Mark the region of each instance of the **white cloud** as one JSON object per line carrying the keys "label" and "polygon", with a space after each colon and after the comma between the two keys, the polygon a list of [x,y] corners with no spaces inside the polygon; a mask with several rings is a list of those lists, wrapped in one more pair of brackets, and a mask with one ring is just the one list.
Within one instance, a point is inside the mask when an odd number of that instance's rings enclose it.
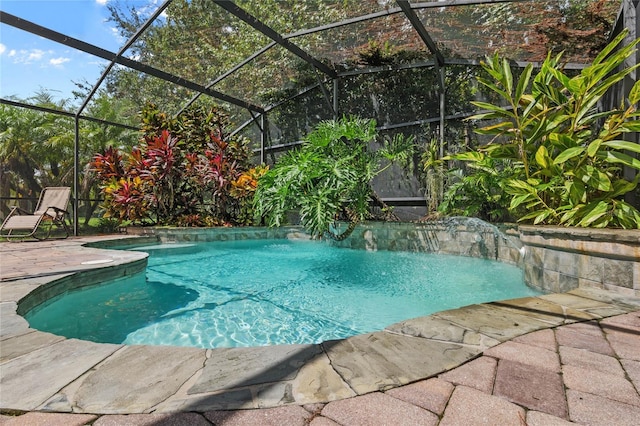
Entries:
{"label": "white cloud", "polygon": [[14,62],[18,63],[29,64],[34,62],[38,62],[42,60],[46,52],[42,50],[38,49],[32,49],[28,50],[22,49],[17,51],[13,50],[10,54],[10,56],[14,57]]}
{"label": "white cloud", "polygon": [[0,55],[4,53],[6,50],[6,46],[4,44],[0,43]]}
{"label": "white cloud", "polygon": [[[42,67],[52,66],[60,69],[64,63],[71,61],[71,58],[63,56],[53,56],[57,53],[53,50],[29,49],[19,49],[21,50],[12,49],[8,51],[7,56],[11,58],[13,63],[18,64],[27,65],[38,64]],[[4,45],[1,46],[6,49]]]}
{"label": "white cloud", "polygon": [[39,49],[33,49],[28,55],[27,60],[32,61],[38,61],[42,59],[45,53],[45,52]]}
{"label": "white cloud", "polygon": [[57,67],[61,67],[62,65],[63,64],[70,61],[70,58],[60,57],[58,58],[53,58],[49,60],[49,63],[54,66]]}
{"label": "white cloud", "polygon": [[96,3],[103,6],[107,4],[108,0],[96,0]]}

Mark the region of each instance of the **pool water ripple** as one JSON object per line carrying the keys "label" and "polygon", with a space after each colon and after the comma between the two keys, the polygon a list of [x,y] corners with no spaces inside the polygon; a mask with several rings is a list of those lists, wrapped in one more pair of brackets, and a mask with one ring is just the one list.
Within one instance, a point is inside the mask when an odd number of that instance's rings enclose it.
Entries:
{"label": "pool water ripple", "polygon": [[[112,343],[192,346],[209,348],[321,342],[382,329],[399,321],[465,305],[540,294],[524,284],[521,271],[516,266],[480,259],[420,253],[353,250],[333,247],[325,242],[294,240],[248,240],[200,244],[172,250],[170,245],[148,248],[150,255],[146,275],[122,279],[72,293],[27,313],[26,317],[33,327],[65,336]],[[82,326],[72,325],[65,318],[82,318]]]}

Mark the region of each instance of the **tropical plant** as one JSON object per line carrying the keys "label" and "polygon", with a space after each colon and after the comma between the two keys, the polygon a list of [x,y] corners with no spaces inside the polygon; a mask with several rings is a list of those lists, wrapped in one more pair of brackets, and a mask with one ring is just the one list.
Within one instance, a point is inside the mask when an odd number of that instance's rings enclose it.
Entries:
{"label": "tropical plant", "polygon": [[449,185],[444,194],[442,203],[438,207],[438,211],[448,216],[473,216],[489,222],[506,222],[512,220],[512,215],[509,210],[509,206],[511,197],[502,188],[503,176],[512,174],[512,168],[507,160],[499,161],[487,156],[473,159],[470,157],[478,154],[474,152],[462,154],[455,157],[461,159],[466,158],[469,162],[467,171],[455,168],[450,170],[447,175]]}
{"label": "tropical plant", "polygon": [[153,104],[148,104],[142,112],[142,145],[124,154],[111,147],[94,156],[91,167],[102,183],[102,190],[105,196],[105,216],[125,220],[189,226],[204,226],[228,224],[248,224],[252,215],[247,209],[248,190],[241,194],[233,184],[247,169],[249,151],[246,139],[225,136],[227,117],[221,110],[213,108],[194,107],[176,118],[170,118]]}
{"label": "tropical plant", "polygon": [[[13,198],[36,199],[45,186],[74,186],[74,151],[75,137],[74,120],[67,115],[58,114],[10,105],[0,105],[0,196],[6,200]],[[107,146],[115,144],[121,147],[132,146],[135,139],[132,131],[123,127],[110,125],[96,121],[80,120],[79,127],[79,162],[86,164],[95,152],[104,150]],[[80,181],[75,196],[79,201],[78,214],[83,216],[87,223],[100,202],[96,200],[99,190],[93,174],[87,169],[79,175]],[[119,123],[124,106],[119,100],[111,98],[104,92],[100,92],[86,110],[86,116]],[[64,111],[73,107],[70,100],[55,100],[53,94],[45,90],[41,90],[26,100],[14,100],[46,109]],[[15,200],[0,202],[0,210],[6,214],[9,210],[8,205],[15,204]],[[22,207],[30,209],[27,204]]]}
{"label": "tropical plant", "polygon": [[269,171],[269,166],[258,166],[241,173],[239,177],[231,182],[230,195],[236,200],[235,207],[236,210],[234,215],[239,224],[248,225],[254,223],[254,217],[253,200],[260,178]]}
{"label": "tropical plant", "polygon": [[[74,145],[73,120],[65,116],[9,105],[0,105],[0,197],[37,198],[45,186],[71,186],[73,179],[73,149]],[[25,101],[43,108],[55,110],[65,110],[68,104],[67,100],[55,101],[52,94],[46,91],[41,91]],[[12,202],[1,202],[0,209],[3,213],[7,213]]]}
{"label": "tropical plant", "polygon": [[437,139],[433,138],[426,146],[422,152],[421,161],[423,167],[424,175],[425,190],[427,197],[427,212],[435,212],[441,203],[443,198],[445,175],[443,162],[440,158],[439,151],[439,143]]}
{"label": "tropical plant", "polygon": [[[80,183],[77,196],[79,200],[79,214],[84,215],[84,222],[88,223],[101,202],[99,183],[94,173],[91,173],[89,162],[95,153],[104,151],[108,146],[116,146],[122,149],[133,147],[138,141],[138,132],[126,127],[86,120],[82,120],[79,127],[80,135],[80,142],[78,155],[80,164],[85,164],[85,169],[80,174]],[[110,96],[106,92],[101,90],[97,94],[87,108],[86,115],[111,122],[127,124],[132,127],[139,123],[130,117],[135,116],[129,112],[134,109],[127,101]]]}
{"label": "tropical plant", "polygon": [[[510,195],[510,211],[515,212],[526,210],[524,214],[518,215],[520,221],[542,224],[556,224],[586,227],[611,227],[640,228],[640,212],[622,199],[624,194],[635,189],[640,178],[640,173],[631,181],[625,179],[622,172],[624,166],[640,171],[640,161],[631,154],[640,153],[640,145],[623,140],[624,134],[640,131],[640,122],[637,104],[640,99],[640,81],[633,86],[627,100],[614,110],[598,111],[598,103],[609,90],[639,66],[624,68],[624,60],[635,52],[635,46],[640,39],[621,47],[625,32],[618,36],[586,67],[576,76],[570,77],[562,71],[561,56],[548,56],[535,76],[531,65],[527,66],[518,80],[514,80],[508,61],[495,55],[482,64],[490,78],[477,80],[506,102],[506,106],[483,102],[473,102],[475,106],[488,111],[471,117],[476,120],[495,120],[490,125],[477,129],[478,133],[494,136],[491,141],[474,152],[451,156],[497,171],[498,187]],[[508,162],[513,167],[504,167]]]}
{"label": "tropical plant", "polygon": [[[308,135],[300,148],[289,152],[279,159],[278,163],[259,180],[254,202],[257,214],[264,217],[269,225],[278,226],[283,223],[289,210],[298,210],[301,222],[314,237],[329,236],[336,239],[346,238],[353,230],[358,222],[371,217],[371,200],[379,200],[371,186],[371,180],[391,165],[393,161],[407,158],[413,149],[413,139],[399,135],[393,139],[383,141],[383,147],[374,152],[369,147],[377,138],[376,121],[354,117],[345,117],[339,120],[323,121]],[[333,226],[338,218],[349,221],[349,227],[341,233]]]}

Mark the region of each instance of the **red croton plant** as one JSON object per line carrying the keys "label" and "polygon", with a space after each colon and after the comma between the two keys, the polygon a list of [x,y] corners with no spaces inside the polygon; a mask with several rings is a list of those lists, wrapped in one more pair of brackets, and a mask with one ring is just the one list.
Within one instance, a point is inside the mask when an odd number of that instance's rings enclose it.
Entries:
{"label": "red croton plant", "polygon": [[149,104],[142,111],[142,135],[140,148],[134,148],[128,153],[123,153],[112,147],[95,155],[91,164],[101,183],[101,190],[105,198],[105,216],[138,223],[186,226],[247,225],[253,222],[252,200],[258,178],[267,170],[261,167],[249,168],[249,155],[248,140],[238,137],[227,137],[224,130],[229,124],[227,116],[217,108],[193,107],[171,120],[154,105]]}

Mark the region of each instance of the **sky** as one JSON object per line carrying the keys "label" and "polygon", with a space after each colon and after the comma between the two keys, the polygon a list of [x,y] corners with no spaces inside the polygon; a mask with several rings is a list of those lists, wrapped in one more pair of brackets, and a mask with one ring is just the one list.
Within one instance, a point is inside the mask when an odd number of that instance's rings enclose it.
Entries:
{"label": "sky", "polygon": [[[98,79],[107,61],[4,24],[0,24],[0,97],[5,98],[12,96],[24,99],[34,96],[40,89],[48,89],[56,100],[67,99],[72,100],[72,90],[77,89],[73,82],[88,81],[91,87]],[[121,38],[113,23],[108,21],[109,15],[106,5],[109,0],[0,0],[0,10],[42,26],[113,52],[117,52],[126,41]],[[143,6],[150,2],[146,0],[128,0],[126,3]]]}

